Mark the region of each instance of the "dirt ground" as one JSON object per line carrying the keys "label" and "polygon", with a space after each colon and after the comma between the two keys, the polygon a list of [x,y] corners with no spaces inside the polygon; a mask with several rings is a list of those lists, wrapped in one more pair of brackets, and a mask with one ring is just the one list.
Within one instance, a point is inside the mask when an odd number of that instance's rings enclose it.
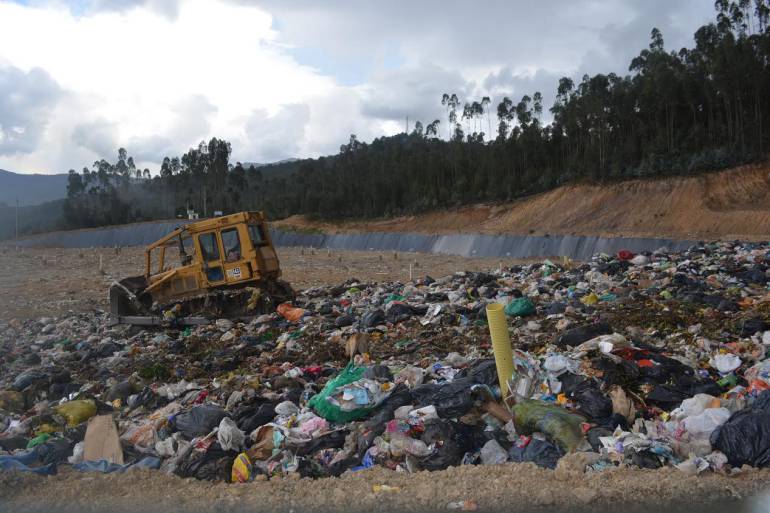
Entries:
{"label": "dirt ground", "polygon": [[578,184],[565,186],[510,203],[494,205],[484,204],[437,211],[413,216],[370,221],[357,221],[341,223],[322,223],[295,216],[273,223],[278,227],[329,232],[368,231],[435,233],[537,234],[595,235],[613,237],[659,237],[690,240],[770,240],[770,165],[740,167],[735,169],[692,177],[629,180],[609,185]]}
{"label": "dirt ground", "polygon": [[[0,252],[0,320],[53,317],[66,313],[108,308],[108,287],[112,281],[126,277],[142,274],[144,269],[144,253],[141,247],[123,248],[118,254],[111,248],[74,249],[50,248],[25,248],[19,251],[4,246]],[[410,253],[312,250],[299,248],[280,248],[278,252],[284,277],[297,290],[325,284],[339,284],[351,278],[369,282],[406,281],[410,279],[410,264],[413,278],[429,275],[435,277],[444,276],[460,270],[482,270],[515,263],[510,259],[469,259],[457,256]]]}
{"label": "dirt ground", "polygon": [[[660,511],[762,513],[770,512],[770,482],[770,469],[760,470],[746,469],[734,476],[714,475],[689,476],[676,469],[644,470],[623,469],[587,474],[564,468],[551,471],[528,464],[512,463],[500,466],[471,466],[450,468],[445,471],[407,475],[379,468],[322,480],[275,479],[239,485],[213,484],[140,469],[119,475],[81,474],[63,466],[58,476],[42,477],[0,471],[0,512],[91,512],[112,511],[171,512],[252,511],[289,512],[321,511],[418,512],[454,509],[518,512],[645,512]],[[0,322],[15,318],[53,316],[107,306],[107,287],[113,279],[141,272],[142,254],[141,248],[127,248],[118,253],[105,249],[27,249],[20,253],[10,250],[0,255]],[[293,248],[279,251],[286,277],[297,289],[325,283],[339,283],[353,277],[366,281],[408,280],[410,262],[414,277],[427,274],[438,277],[460,270],[481,270],[514,263],[495,259],[468,259],[452,256],[366,252],[312,251]],[[391,489],[375,490],[375,485],[388,485]]]}
{"label": "dirt ground", "polygon": [[[336,511],[345,512],[422,512],[445,511],[461,503],[467,510],[519,512],[659,512],[708,513],[712,512],[765,513],[770,510],[770,499],[750,497],[765,489],[770,480],[770,469],[745,471],[734,477],[707,475],[691,477],[675,469],[645,470],[613,470],[591,474],[579,474],[541,469],[532,464],[509,463],[504,465],[452,467],[440,472],[424,472],[408,475],[378,468],[327,479],[274,480],[235,485],[207,483],[146,470],[129,471],[125,474],[99,475],[67,471],[48,478],[18,474],[0,473],[0,509],[17,513],[52,512],[140,511],[187,512],[235,511],[276,512]],[[392,489],[375,491],[375,485],[387,485]]]}

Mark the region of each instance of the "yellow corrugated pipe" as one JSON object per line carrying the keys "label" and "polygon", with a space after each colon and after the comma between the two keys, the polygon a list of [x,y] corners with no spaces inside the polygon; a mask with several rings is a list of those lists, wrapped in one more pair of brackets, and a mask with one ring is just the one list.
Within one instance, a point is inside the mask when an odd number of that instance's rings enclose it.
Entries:
{"label": "yellow corrugated pipe", "polygon": [[498,303],[492,303],[487,305],[486,310],[493,348],[500,387],[503,399],[508,395],[508,381],[512,376],[514,368],[513,367],[512,350],[509,336],[508,327],[503,305]]}

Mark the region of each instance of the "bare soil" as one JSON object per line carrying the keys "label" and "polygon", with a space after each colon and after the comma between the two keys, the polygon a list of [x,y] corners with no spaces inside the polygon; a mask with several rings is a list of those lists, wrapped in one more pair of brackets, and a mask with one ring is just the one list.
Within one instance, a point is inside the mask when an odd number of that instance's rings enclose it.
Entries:
{"label": "bare soil", "polygon": [[[112,281],[141,274],[144,270],[144,250],[140,247],[122,248],[119,253],[110,248],[76,249],[50,248],[25,248],[19,251],[4,246],[0,251],[0,320],[53,317],[68,313],[108,308],[108,289]],[[354,251],[333,251],[296,248],[278,248],[284,278],[298,290],[321,285],[336,285],[352,278],[368,282],[406,281],[410,279],[410,264],[413,278],[425,276],[441,277],[462,270],[481,270],[515,263],[510,259],[469,259],[457,256],[409,253]]]}
{"label": "bare soil", "polygon": [[[379,468],[326,479],[277,479],[233,485],[195,481],[153,471],[139,470],[110,475],[80,474],[69,469],[49,478],[11,473],[0,473],[0,509],[17,512],[168,511],[210,512],[220,509],[227,511],[282,511],[287,512],[326,511],[409,512],[446,511],[451,502],[464,502],[467,508],[477,507],[479,511],[537,512],[607,512],[676,511],[701,513],[721,511],[752,513],[766,513],[770,505],[765,499],[746,499],[765,489],[770,481],[770,470],[747,470],[734,477],[715,475],[688,476],[675,469],[645,470],[620,469],[588,474],[545,470],[530,464],[509,463],[504,465],[452,467],[440,472],[421,472],[409,475]],[[386,485],[394,489],[375,491],[374,485]]]}
{"label": "bare soil", "polygon": [[741,167],[721,172],[690,177],[679,177],[662,179],[630,180],[608,185],[568,185],[514,202],[496,205],[484,204],[431,212],[414,216],[365,221],[355,221],[334,223],[311,221],[299,215],[273,223],[279,228],[331,232],[365,231],[408,232],[439,234],[459,232],[497,234],[555,234],[666,238],[693,240],[770,240],[770,165]]}

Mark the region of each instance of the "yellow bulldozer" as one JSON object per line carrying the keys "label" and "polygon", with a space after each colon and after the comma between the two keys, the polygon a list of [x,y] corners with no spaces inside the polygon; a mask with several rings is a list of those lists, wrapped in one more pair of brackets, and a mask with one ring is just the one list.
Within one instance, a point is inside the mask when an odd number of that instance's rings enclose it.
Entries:
{"label": "yellow bulldozer", "polygon": [[[164,237],[148,246],[145,251],[145,273],[140,276],[130,277],[113,283],[109,289],[111,324],[157,325],[169,322],[184,324],[203,324],[213,317],[244,318],[272,311],[279,303],[292,300],[294,293],[289,284],[279,279],[281,272],[278,258],[262,212],[241,212],[182,225]],[[178,248],[178,257],[169,256],[167,250],[174,247]]]}

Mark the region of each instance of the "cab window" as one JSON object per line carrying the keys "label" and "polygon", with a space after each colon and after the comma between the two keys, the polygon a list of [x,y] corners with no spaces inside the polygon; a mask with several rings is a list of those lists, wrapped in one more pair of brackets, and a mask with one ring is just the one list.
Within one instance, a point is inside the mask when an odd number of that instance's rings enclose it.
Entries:
{"label": "cab window", "polygon": [[221,233],[222,242],[225,254],[226,262],[234,262],[241,259],[241,246],[237,228],[233,228],[231,229],[223,230]]}
{"label": "cab window", "polygon": [[249,234],[253,243],[254,247],[262,246],[267,244],[267,238],[265,234],[263,225],[249,225]]}
{"label": "cab window", "polygon": [[198,238],[201,249],[203,259],[207,262],[220,260],[219,248],[217,243],[216,234],[213,232],[199,235]]}

